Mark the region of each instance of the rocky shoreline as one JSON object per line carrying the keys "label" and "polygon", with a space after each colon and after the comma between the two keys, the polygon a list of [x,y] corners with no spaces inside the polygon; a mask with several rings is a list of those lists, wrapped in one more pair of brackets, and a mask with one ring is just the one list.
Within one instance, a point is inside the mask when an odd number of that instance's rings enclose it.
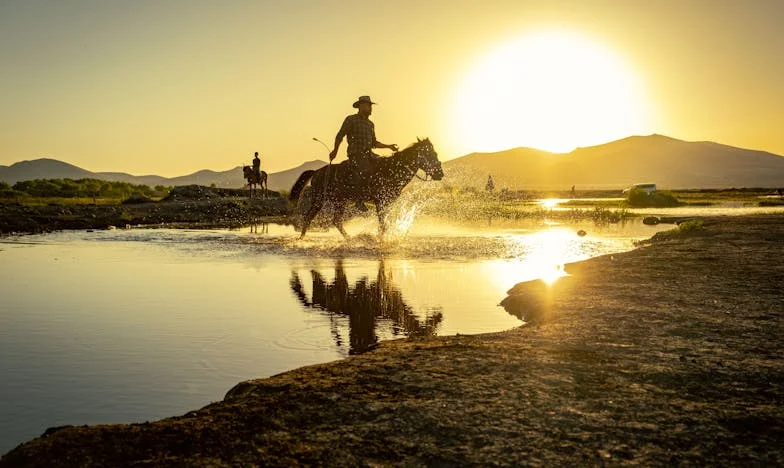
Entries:
{"label": "rocky shoreline", "polygon": [[301,368],[268,378],[240,383],[228,392],[224,400],[184,415],[150,423],[56,428],[2,456],[0,467],[41,466],[290,466],[295,464],[341,466],[395,465],[412,466],[623,464],[784,465],[784,358],[781,353],[784,324],[784,266],[780,260],[784,239],[784,215],[704,219],[703,228],[661,237],[635,251],[602,257],[566,266],[570,275],[549,286],[537,282],[515,285],[503,305],[527,318],[530,324],[504,333],[386,341],[374,351],[335,362]]}

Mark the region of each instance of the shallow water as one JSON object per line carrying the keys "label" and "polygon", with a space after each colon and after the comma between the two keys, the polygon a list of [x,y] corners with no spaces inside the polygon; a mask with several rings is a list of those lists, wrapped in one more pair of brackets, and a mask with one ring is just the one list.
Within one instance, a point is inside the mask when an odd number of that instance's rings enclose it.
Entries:
{"label": "shallow water", "polygon": [[[472,334],[510,329],[523,323],[497,305],[515,283],[536,278],[556,278],[563,263],[631,249],[633,240],[647,238],[668,226],[646,227],[638,221],[608,226],[533,224],[508,226],[450,226],[424,220],[409,223],[381,244],[371,235],[376,225],[362,220],[347,224],[348,232],[361,233],[347,243],[333,231],[310,233],[306,240],[298,240],[291,226],[265,225],[239,230],[150,230],[77,231],[2,239],[0,255],[0,453],[57,425],[144,421],[176,415],[221,399],[227,390],[242,380],[273,375],[300,366],[329,361],[371,349],[382,340],[415,335]],[[588,232],[583,238],[576,234],[579,228]]]}
{"label": "shallow water", "polygon": [[[759,206],[755,203],[740,201],[721,201],[707,206],[685,206],[666,208],[630,208],[626,210],[631,213],[643,216],[667,216],[677,217],[700,216],[736,216],[770,214],[784,214],[784,206]],[[561,205],[566,202],[572,201],[572,199],[565,199],[552,198],[539,200],[537,203],[543,207],[557,211],[584,210],[592,211],[595,207],[585,206],[570,207]],[[620,198],[580,198],[574,200],[583,202],[588,201],[616,201],[620,204],[624,199]],[[778,199],[780,197],[762,196],[760,200],[768,198]]]}

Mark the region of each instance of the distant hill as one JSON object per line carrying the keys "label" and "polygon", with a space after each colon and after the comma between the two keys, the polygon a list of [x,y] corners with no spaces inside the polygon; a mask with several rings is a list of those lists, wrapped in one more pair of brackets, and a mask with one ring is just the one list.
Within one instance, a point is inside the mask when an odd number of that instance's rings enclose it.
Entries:
{"label": "distant hill", "polygon": [[[564,155],[528,148],[517,148],[494,153],[473,153],[444,163],[445,184],[484,187],[488,174],[493,174],[496,188],[525,189],[567,189],[574,185],[579,189],[598,188],[621,188],[636,183],[652,182],[663,188],[679,188],[784,187],[784,157],[767,152],[744,149],[711,142],[688,142],[661,135],[629,137],[602,145],[580,148]],[[153,175],[136,176],[119,172],[92,172],[58,160],[44,158],[0,167],[0,180],[13,184],[18,181],[39,178],[93,178],[154,186],[158,185],[171,186],[195,184],[228,188],[239,188],[245,185],[240,166],[224,171],[203,170],[184,176],[169,178]],[[296,179],[303,171],[323,167],[327,162],[314,160],[287,170],[268,174],[269,188],[273,190],[289,190]]]}
{"label": "distant hill", "polygon": [[271,190],[290,190],[292,186],[301,173],[307,170],[316,170],[326,165],[325,161],[313,160],[291,169],[268,174],[268,185]]}
{"label": "distant hill", "polygon": [[488,174],[492,174],[497,188],[523,189],[528,188],[567,189],[574,185],[580,188],[620,188],[635,183],[653,182],[662,188],[784,187],[784,157],[767,152],[744,149],[711,142],[688,142],[660,135],[634,136],[601,145],[576,149],[567,154],[556,154],[529,148],[517,148],[495,153],[474,153],[444,163],[445,182],[456,185],[470,185],[484,187]]}
{"label": "distant hill", "polygon": [[[169,186],[188,185],[194,184],[208,186],[214,183],[217,187],[228,188],[240,188],[245,185],[241,166],[225,171],[219,172],[209,170],[203,170],[184,176],[170,178],[154,175],[135,176],[130,174],[119,172],[92,172],[61,161],[45,158],[35,160],[18,162],[9,166],[0,166],[0,180],[12,184],[22,180],[39,179],[52,179],[69,178],[73,179],[88,178],[148,185],[152,187],[159,185]],[[305,170],[317,169],[327,164],[323,161],[313,160],[302,164],[294,168],[275,173],[268,173],[268,184],[270,190],[289,190],[298,176]]]}
{"label": "distant hill", "polygon": [[[64,162],[52,159],[43,158],[31,161],[23,161],[4,167],[0,168],[0,179],[10,184],[13,184],[21,180],[29,180],[38,178],[69,178],[76,179],[81,178],[92,177],[93,173]],[[41,177],[40,174],[46,174],[46,177]]]}

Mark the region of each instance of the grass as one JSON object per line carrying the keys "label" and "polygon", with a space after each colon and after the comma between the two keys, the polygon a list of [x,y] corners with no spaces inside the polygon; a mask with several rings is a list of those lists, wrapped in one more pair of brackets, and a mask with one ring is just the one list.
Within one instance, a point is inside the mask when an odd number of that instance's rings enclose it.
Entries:
{"label": "grass", "polygon": [[625,205],[629,207],[641,208],[648,207],[654,207],[658,208],[663,207],[674,207],[682,205],[675,196],[668,192],[658,191],[649,194],[640,189],[632,189],[627,195],[625,202]]}
{"label": "grass", "polygon": [[561,203],[557,206],[564,207],[592,207],[615,208],[622,208],[622,201],[617,200],[594,200],[596,199],[589,200],[573,199]]}
{"label": "grass", "polygon": [[692,232],[700,231],[704,230],[704,225],[703,221],[699,220],[690,220],[681,223],[673,230],[680,234]]}
{"label": "grass", "polygon": [[[422,207],[422,213],[431,216],[460,221],[520,220],[547,220],[570,221],[590,220],[609,223],[617,222],[632,215],[625,209],[609,209],[604,206],[599,206],[595,203],[585,204],[582,209],[553,209],[545,207],[538,203],[527,200],[505,200],[490,196],[477,195],[467,196],[461,194],[445,197],[439,197],[432,199]],[[618,207],[618,202],[613,203],[605,206]]]}
{"label": "grass", "polygon": [[784,206],[784,199],[769,199],[765,200],[759,201],[758,205],[761,207],[778,206]]}
{"label": "grass", "polygon": [[[21,196],[23,197],[4,198],[0,198],[0,205],[5,204],[17,204],[25,206],[35,207],[51,205],[65,206],[86,205],[119,205],[129,197],[99,197],[95,198],[89,197],[43,197]],[[162,199],[161,197],[152,197],[151,200],[156,202]]]}
{"label": "grass", "polygon": [[746,189],[705,189],[683,190],[674,190],[671,192],[679,200],[691,206],[708,206],[723,202],[740,202],[752,204],[757,204],[759,201],[759,197],[772,194],[770,189],[754,188],[748,188]]}
{"label": "grass", "polygon": [[90,197],[78,198],[54,197],[36,197],[24,196],[26,197],[8,198],[0,198],[0,204],[17,203],[21,205],[35,207],[35,206],[58,205],[65,206],[98,204],[99,205],[118,205],[122,202],[123,198],[95,198]]}

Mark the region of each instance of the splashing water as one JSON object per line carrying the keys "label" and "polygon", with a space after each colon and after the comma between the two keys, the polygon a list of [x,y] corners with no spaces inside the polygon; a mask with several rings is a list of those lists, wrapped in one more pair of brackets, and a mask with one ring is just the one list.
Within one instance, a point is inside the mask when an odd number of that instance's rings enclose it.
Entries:
{"label": "splashing water", "polygon": [[404,235],[408,233],[414,222],[419,207],[415,204],[408,206],[401,204],[396,213],[392,213],[390,226],[391,228],[390,235],[395,236]]}

